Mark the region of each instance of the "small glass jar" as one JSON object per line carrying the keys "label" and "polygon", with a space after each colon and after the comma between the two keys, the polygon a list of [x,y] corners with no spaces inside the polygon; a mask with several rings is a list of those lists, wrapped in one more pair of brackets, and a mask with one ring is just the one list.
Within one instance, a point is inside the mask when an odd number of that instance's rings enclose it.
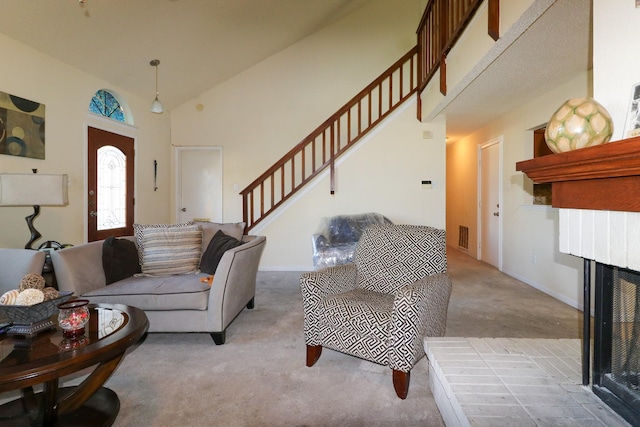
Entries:
{"label": "small glass jar", "polygon": [[63,335],[66,337],[72,337],[84,334],[85,330],[85,326],[89,320],[90,313],[88,307],[89,300],[78,299],[76,300],[65,302],[58,305],[59,310],[58,319],[58,324],[63,330]]}

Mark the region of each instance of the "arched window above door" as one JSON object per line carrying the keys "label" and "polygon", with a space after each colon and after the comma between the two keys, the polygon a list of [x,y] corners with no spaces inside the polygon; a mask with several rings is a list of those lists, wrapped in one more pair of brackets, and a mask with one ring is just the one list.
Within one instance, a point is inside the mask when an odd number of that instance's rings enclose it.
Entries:
{"label": "arched window above door", "polygon": [[91,100],[89,106],[89,111],[95,114],[117,121],[124,123],[132,123],[126,112],[123,104],[120,100],[117,95],[107,90],[102,89],[97,91]]}

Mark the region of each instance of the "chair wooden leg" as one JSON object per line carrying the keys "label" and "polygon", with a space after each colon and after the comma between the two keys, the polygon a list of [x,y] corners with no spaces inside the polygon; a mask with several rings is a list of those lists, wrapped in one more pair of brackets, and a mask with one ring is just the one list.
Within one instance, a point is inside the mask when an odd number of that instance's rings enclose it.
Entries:
{"label": "chair wooden leg", "polygon": [[309,367],[313,366],[316,363],[320,356],[322,351],[322,346],[318,345],[314,346],[310,345],[306,345],[306,366]]}
{"label": "chair wooden leg", "polygon": [[398,397],[403,400],[407,397],[410,381],[410,372],[405,372],[393,369],[393,380],[394,388]]}

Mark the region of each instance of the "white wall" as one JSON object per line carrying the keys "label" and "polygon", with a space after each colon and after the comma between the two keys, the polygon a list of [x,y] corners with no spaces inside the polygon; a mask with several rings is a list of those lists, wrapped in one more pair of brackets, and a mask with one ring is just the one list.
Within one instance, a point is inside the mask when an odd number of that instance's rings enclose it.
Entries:
{"label": "white wall", "polygon": [[636,8],[633,1],[621,1],[593,0],[593,88],[594,98],[600,102],[611,114],[614,124],[613,141],[623,138],[623,130],[631,96],[632,85],[640,82],[640,55],[636,54],[635,42],[640,36],[640,8]]}
{"label": "white wall", "polygon": [[[268,248],[263,256],[261,268],[277,270],[312,270],[311,236],[318,231],[324,217],[340,214],[350,214],[368,212],[379,212],[391,219],[394,223],[402,223],[433,226],[439,228],[445,228],[445,143],[445,121],[425,125],[416,120],[415,100],[400,110],[371,138],[360,142],[353,152],[339,162],[336,171],[337,186],[335,195],[330,195],[329,178],[326,176],[274,220],[256,228],[256,233],[268,236]],[[432,180],[435,184],[433,189],[422,189],[422,180]],[[433,133],[432,139],[426,140],[422,138],[423,130]]]}
{"label": "white wall", "polygon": [[[415,45],[417,29],[424,1],[404,1],[376,0],[330,26],[295,44],[174,110],[171,123],[172,143],[177,146],[202,145],[220,145],[224,152],[224,175],[223,182],[224,204],[223,220],[229,222],[242,220],[241,199],[234,187],[244,188],[362,89]],[[439,130],[438,124],[425,125],[418,123],[414,104],[378,134],[337,169],[336,196],[330,197],[328,184],[322,181],[302,199],[275,220],[252,231],[268,236],[261,269],[308,269],[312,268],[311,235],[320,226],[323,217],[335,214],[377,211],[388,216],[395,222],[426,224],[444,227],[444,187],[426,192],[420,190],[420,180],[432,179],[444,186],[444,129]],[[429,141],[422,140],[422,129],[434,128],[434,139]],[[204,107],[199,112],[196,107],[199,103]]]}
{"label": "white wall", "polygon": [[[148,111],[150,99],[140,99],[107,83],[0,34],[0,50],[6,60],[0,68],[0,91],[45,104],[46,108],[45,159],[34,159],[0,154],[0,172],[19,173],[30,173],[32,168],[37,168],[40,173],[65,173],[70,176],[69,205],[65,207],[43,207],[34,224],[44,237],[34,243],[36,247],[45,240],[53,240],[74,244],[82,243],[85,238],[85,196],[86,128],[87,124],[113,131],[120,130],[136,138],[136,219],[140,222],[168,222],[170,164],[169,115],[154,115]],[[89,103],[94,93],[100,89],[106,89],[116,92],[129,106],[133,115],[135,126],[112,126],[103,121],[91,118],[87,112]],[[2,223],[0,230],[0,247],[23,247],[30,237],[24,217],[32,213],[32,207],[1,207],[0,212]],[[158,192],[153,192],[153,158],[159,162]]]}

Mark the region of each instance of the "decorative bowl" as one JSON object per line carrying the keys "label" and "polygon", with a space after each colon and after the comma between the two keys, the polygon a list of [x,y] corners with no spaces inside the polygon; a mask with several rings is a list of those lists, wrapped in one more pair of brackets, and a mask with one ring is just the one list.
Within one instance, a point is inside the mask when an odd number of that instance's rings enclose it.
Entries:
{"label": "decorative bowl", "polygon": [[16,305],[0,305],[0,313],[4,312],[6,316],[16,325],[29,325],[49,319],[54,314],[58,311],[58,304],[67,301],[73,293],[72,291],[68,291],[64,292],[59,292],[59,296],[53,299],[44,301],[40,303],[28,306]]}
{"label": "decorative bowl", "polygon": [[554,113],[548,122],[545,133],[546,142],[551,151],[559,153],[601,144],[608,142],[613,134],[613,125],[611,117],[607,110],[591,97],[569,99]]}
{"label": "decorative bowl", "polygon": [[59,310],[58,317],[58,324],[63,330],[63,335],[66,337],[73,337],[83,335],[85,331],[85,325],[89,322],[90,313],[88,308],[89,300],[83,299],[78,299],[67,302],[64,302],[58,305]]}

